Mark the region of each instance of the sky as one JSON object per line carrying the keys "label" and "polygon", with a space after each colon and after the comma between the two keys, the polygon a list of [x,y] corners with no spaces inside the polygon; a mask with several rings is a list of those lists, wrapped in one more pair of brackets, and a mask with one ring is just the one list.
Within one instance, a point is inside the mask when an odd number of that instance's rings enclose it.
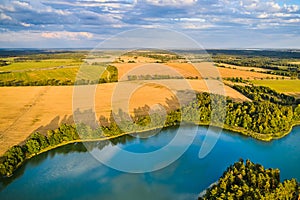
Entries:
{"label": "sky", "polygon": [[181,33],[191,38],[207,49],[220,48],[300,48],[300,0],[119,0],[26,0],[20,1],[0,0],[0,48],[92,48],[96,46],[102,41],[119,34],[141,28],[152,29],[167,29]]}

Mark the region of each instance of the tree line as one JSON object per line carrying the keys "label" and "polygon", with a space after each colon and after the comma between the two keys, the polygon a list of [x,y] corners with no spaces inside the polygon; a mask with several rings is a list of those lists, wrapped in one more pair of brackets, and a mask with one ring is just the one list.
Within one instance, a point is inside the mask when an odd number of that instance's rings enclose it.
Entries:
{"label": "tree line", "polygon": [[70,125],[62,124],[59,129],[53,130],[49,130],[47,136],[44,135],[38,132],[32,134],[26,141],[23,145],[16,145],[10,148],[0,159],[0,174],[3,176],[8,176],[12,175],[13,171],[23,163],[25,159],[37,154],[44,149],[53,146],[60,144],[67,141],[75,140],[79,139],[76,129],[75,125]]}
{"label": "tree line", "polygon": [[213,55],[213,61],[217,63],[224,63],[232,65],[250,67],[255,67],[267,69],[269,69],[272,71],[263,72],[265,73],[277,75],[287,76],[293,78],[300,78],[300,65],[291,63],[292,62],[296,60],[292,59],[282,59],[282,57],[278,58],[268,57],[259,56],[231,55],[226,55],[220,54],[218,55]]}
{"label": "tree line", "polygon": [[296,105],[300,103],[300,101],[295,99],[296,98],[282,93],[279,93],[272,89],[268,87],[263,86],[245,85],[247,86],[235,85],[234,84],[233,88],[241,93],[247,97],[255,101],[269,101],[273,103],[284,105]]}

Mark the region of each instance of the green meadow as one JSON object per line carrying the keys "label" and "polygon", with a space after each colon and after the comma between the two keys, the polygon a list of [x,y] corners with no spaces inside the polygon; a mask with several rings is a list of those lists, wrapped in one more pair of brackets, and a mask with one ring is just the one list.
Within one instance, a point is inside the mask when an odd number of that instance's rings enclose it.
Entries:
{"label": "green meadow", "polygon": [[296,92],[294,93],[300,92],[300,80],[254,80],[252,81],[255,85],[259,85],[268,87],[273,89],[277,91],[278,92]]}
{"label": "green meadow", "polygon": [[45,70],[49,69],[50,71],[52,68],[56,68],[75,67],[79,67],[82,63],[82,61],[73,59],[48,59],[46,60],[39,60],[41,61],[33,60],[29,60],[17,62],[13,62],[10,64],[9,65],[0,67],[0,71],[5,71],[3,72],[12,71],[10,72],[19,71],[27,71],[40,70],[44,69]]}
{"label": "green meadow", "polygon": [[[59,59],[51,59],[35,60],[31,59],[27,60],[16,60],[19,58],[2,58],[8,61],[8,65],[0,67],[0,84],[3,86],[35,85],[69,85],[74,84],[75,80],[97,80],[101,75],[108,76],[105,71],[106,65],[97,65],[83,64],[83,60],[75,58]],[[80,68],[85,71],[78,73]]]}

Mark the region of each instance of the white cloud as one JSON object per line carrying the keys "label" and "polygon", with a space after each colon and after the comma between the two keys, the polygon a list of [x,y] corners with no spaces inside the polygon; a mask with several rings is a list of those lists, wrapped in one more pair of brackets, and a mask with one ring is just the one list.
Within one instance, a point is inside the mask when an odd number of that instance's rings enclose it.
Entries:
{"label": "white cloud", "polygon": [[279,4],[271,0],[271,1],[252,0],[240,0],[240,5],[242,9],[245,9],[249,11],[256,12],[268,12],[266,13],[272,12],[276,12],[280,11],[281,8]]}
{"label": "white cloud", "polygon": [[11,31],[7,31],[3,33],[0,33],[0,41],[1,43],[6,42],[14,42],[27,41],[32,42],[36,41],[36,39],[40,37],[40,34],[35,32],[22,31],[18,32]]}
{"label": "white cloud", "polygon": [[270,15],[264,12],[265,13],[260,13],[257,17],[261,19],[268,18]]}
{"label": "white cloud", "polygon": [[104,0],[86,0],[88,1],[83,0],[79,0],[71,2],[64,1],[50,0],[43,0],[43,3],[51,4],[62,5],[73,7],[78,7],[76,8],[83,7],[87,8],[90,7],[108,8],[108,11],[110,8],[115,9],[125,10],[124,9],[135,7],[134,6],[137,2],[137,0],[129,1],[124,0],[122,1]]}
{"label": "white cloud", "polygon": [[3,30],[3,32],[0,32],[0,46],[4,48],[63,48],[81,48],[92,47],[98,44],[98,42],[103,40],[106,38],[102,35],[98,35],[85,32],[77,33],[54,33],[38,31],[33,31],[29,30],[25,31],[15,31]]}
{"label": "white cloud", "polygon": [[284,17],[291,17],[293,16],[289,13],[275,13],[270,16],[281,18]]}
{"label": "white cloud", "polygon": [[43,38],[54,39],[60,39],[77,40],[82,39],[84,38],[89,39],[93,37],[93,34],[86,32],[71,32],[63,31],[61,32],[46,32],[41,34],[41,35]]}
{"label": "white cloud", "polygon": [[3,13],[0,13],[0,20],[11,20],[13,19],[9,16]]}
{"label": "white cloud", "polygon": [[299,18],[297,19],[290,19],[286,20],[286,22],[291,23],[300,23],[300,19]]}
{"label": "white cloud", "polygon": [[180,18],[179,21],[183,21],[194,22],[205,22],[206,20],[202,18]]}
{"label": "white cloud", "polygon": [[299,6],[297,5],[290,5],[284,4],[283,6],[285,10],[287,10],[289,12],[295,12],[299,11]]}
{"label": "white cloud", "polygon": [[28,2],[14,1],[13,0],[12,4],[22,8],[31,10],[32,8],[32,7]]}
{"label": "white cloud", "polygon": [[[300,27],[300,2],[285,0],[177,0],[76,0],[72,1],[54,0],[0,0],[0,30],[6,30],[11,33],[15,33],[16,38],[27,38],[22,40],[30,41],[38,38],[44,41],[50,40],[54,46],[54,41],[70,41],[70,44],[82,42],[86,41],[91,42],[103,36],[115,34],[129,29],[145,27],[152,28],[156,27],[161,28],[173,29],[179,31],[189,31],[193,33],[205,31],[212,35],[224,30],[230,35],[232,31],[247,35],[250,29],[263,34],[271,34],[275,31],[282,33],[291,32],[296,34],[300,34],[299,25]],[[33,43],[34,46],[39,42]],[[220,37],[226,37],[225,34]],[[249,38],[253,38],[250,34]]]}
{"label": "white cloud", "polygon": [[[197,3],[198,0],[146,0],[147,3],[150,4],[158,6],[187,6],[192,5],[196,3]],[[141,2],[143,2],[142,0]]]}
{"label": "white cloud", "polygon": [[243,0],[241,1],[240,2],[240,6],[245,8],[248,9],[252,10],[257,8],[259,4],[259,0]]}
{"label": "white cloud", "polygon": [[21,25],[25,27],[30,27],[32,25],[24,22],[21,22]]}
{"label": "white cloud", "polygon": [[277,13],[273,13],[269,14],[264,12],[265,13],[261,13],[257,15],[257,18],[262,19],[272,18],[275,19],[276,17],[276,20],[282,18],[292,17],[292,15],[288,13],[280,13],[282,12]]}
{"label": "white cloud", "polygon": [[185,29],[190,29],[194,30],[192,29],[197,30],[206,29],[215,27],[214,25],[210,24],[203,24],[187,23],[184,23],[180,24],[181,27]]}
{"label": "white cloud", "polygon": [[3,10],[13,12],[15,11],[14,7],[10,4],[5,4],[1,5],[0,3],[0,10]]}
{"label": "white cloud", "polygon": [[56,9],[52,8],[51,6],[47,6],[38,0],[33,0],[35,1],[24,2],[26,1],[13,1],[12,4],[14,6],[14,10],[16,10],[18,8],[31,11],[31,12],[42,13],[54,13],[60,15],[67,15],[71,14],[70,12],[66,10]]}
{"label": "white cloud", "polygon": [[275,12],[280,10],[281,8],[279,4],[271,1],[272,2],[266,2],[264,7],[265,9],[269,9],[269,11],[271,11]]}

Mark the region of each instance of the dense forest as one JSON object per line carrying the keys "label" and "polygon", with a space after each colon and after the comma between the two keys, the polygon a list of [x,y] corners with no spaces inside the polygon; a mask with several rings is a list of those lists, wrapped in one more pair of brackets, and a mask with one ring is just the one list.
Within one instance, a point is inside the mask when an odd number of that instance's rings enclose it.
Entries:
{"label": "dense forest", "polygon": [[[260,68],[269,69],[270,70],[263,73],[266,73],[271,74],[291,77],[293,79],[299,79],[300,77],[300,64],[294,63],[292,62],[294,61],[298,61],[294,59],[290,57],[291,58],[275,57],[269,57],[257,55],[255,56],[247,55],[243,55],[213,54],[212,57],[214,62],[217,63],[224,63],[232,65],[250,67],[256,67]],[[296,57],[300,55],[300,53],[298,53]]]}
{"label": "dense forest", "polygon": [[230,200],[249,199],[265,199],[272,200],[276,199],[281,200],[287,200],[285,199],[295,200],[299,199],[300,186],[295,179],[287,180],[280,182],[280,173],[278,169],[265,169],[262,165],[253,163],[248,159],[245,164],[241,158],[240,160],[232,165],[225,171],[216,184],[207,189],[206,193],[198,198],[200,200],[217,200],[226,199]]}
{"label": "dense forest", "polygon": [[88,50],[61,50],[55,49],[57,50],[37,49],[0,49],[0,56],[4,58],[9,57],[18,57],[19,60],[31,60],[52,59],[62,59],[69,58],[82,59],[86,57],[86,54],[90,53],[89,52]]}
{"label": "dense forest", "polygon": [[206,50],[174,50],[174,52],[183,53],[187,53],[200,54],[207,53],[213,56],[230,55],[238,56],[257,57],[262,57],[291,59],[299,59],[300,57],[300,51],[296,49],[289,49],[283,50],[285,49],[277,50],[256,49],[210,49]]}

